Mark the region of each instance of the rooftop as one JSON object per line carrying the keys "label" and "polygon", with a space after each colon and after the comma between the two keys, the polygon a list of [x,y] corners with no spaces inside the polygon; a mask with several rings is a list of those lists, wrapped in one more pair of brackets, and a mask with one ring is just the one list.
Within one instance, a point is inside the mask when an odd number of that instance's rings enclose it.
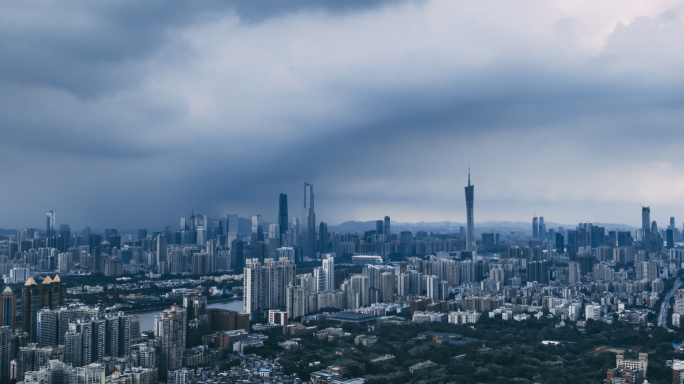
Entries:
{"label": "rooftop", "polygon": [[367,314],[361,313],[343,311],[338,313],[329,320],[334,321],[359,323],[374,321],[377,319],[375,317]]}

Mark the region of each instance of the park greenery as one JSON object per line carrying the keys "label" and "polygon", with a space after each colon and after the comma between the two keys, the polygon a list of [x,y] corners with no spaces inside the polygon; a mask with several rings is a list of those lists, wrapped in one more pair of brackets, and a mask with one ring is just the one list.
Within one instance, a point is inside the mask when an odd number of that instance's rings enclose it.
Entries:
{"label": "park greenery", "polygon": [[[672,343],[681,341],[684,333],[668,331],[661,327],[632,326],[619,323],[611,325],[589,320],[583,330],[571,325],[556,327],[560,320],[546,317],[518,322],[489,318],[486,314],[473,326],[433,323],[377,326],[370,330],[365,326],[350,324],[342,328],[354,335],[330,342],[317,340],[310,336],[302,337],[301,350],[285,351],[276,344],[287,339],[278,329],[268,332],[269,338],[264,347],[247,351],[267,357],[279,357],[287,373],[297,373],[302,380],[309,380],[310,373],[323,369],[339,359],[346,358],[365,364],[365,372],[355,372],[349,376],[363,376],[368,384],[411,383],[428,384],[451,383],[596,383],[605,380],[607,369],[615,367],[615,352],[592,353],[599,346],[634,346],[649,354],[648,381],[652,384],[671,383],[672,371],[664,365],[667,360],[684,357],[675,353]],[[454,333],[479,340],[460,345],[416,339],[419,334],[427,331]],[[366,347],[354,345],[354,336],[369,333],[378,336],[379,340],[376,346]],[[438,365],[434,367],[410,373],[408,367],[428,360]],[[396,359],[375,363],[369,360],[388,354],[395,355]],[[543,345],[545,340],[562,342],[558,345]],[[320,322],[319,328],[329,326],[324,322]]]}

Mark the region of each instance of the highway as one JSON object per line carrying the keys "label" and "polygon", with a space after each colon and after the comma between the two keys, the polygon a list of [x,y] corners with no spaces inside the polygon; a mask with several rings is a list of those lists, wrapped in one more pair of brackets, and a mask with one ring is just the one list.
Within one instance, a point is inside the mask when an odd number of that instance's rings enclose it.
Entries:
{"label": "highway", "polygon": [[672,289],[670,290],[662,301],[660,311],[658,315],[658,326],[661,326],[665,328],[669,331],[673,331],[667,327],[667,315],[669,310],[671,298],[674,296],[682,284],[682,281],[679,279],[677,279]]}

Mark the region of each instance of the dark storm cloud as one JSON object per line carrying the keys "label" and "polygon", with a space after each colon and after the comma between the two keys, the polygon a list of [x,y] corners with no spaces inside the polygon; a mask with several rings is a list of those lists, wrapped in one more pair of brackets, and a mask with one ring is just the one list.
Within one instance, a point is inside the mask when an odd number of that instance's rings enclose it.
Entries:
{"label": "dark storm cloud", "polygon": [[318,11],[336,14],[372,9],[387,4],[404,2],[410,0],[356,0],[339,2],[312,0],[279,1],[275,0],[214,1],[180,2],[172,6],[166,1],[148,1],[96,2],[78,1],[50,2],[37,4],[17,3],[3,5],[0,27],[0,81],[25,85],[60,89],[84,98],[95,98],[110,92],[115,92],[137,83],[144,74],[140,61],[155,53],[169,37],[169,32],[223,16],[234,14],[246,23],[261,22],[269,18],[305,11]]}
{"label": "dark storm cloud", "polygon": [[617,27],[597,53],[589,53],[576,43],[589,33],[577,32],[583,22],[545,6],[539,11],[559,20],[547,27],[524,19],[534,13],[514,7],[491,12],[486,3],[481,9],[445,2],[365,2],[275,1],[191,2],[171,8],[166,2],[56,3],[44,10],[20,2],[0,13],[0,150],[0,191],[5,198],[0,227],[41,225],[45,210],[56,209],[59,223],[125,228],[174,226],[192,209],[215,218],[234,211],[244,216],[260,213],[268,221],[275,219],[278,193],[289,193],[290,216],[300,215],[303,181],[315,183],[318,219],[334,224],[351,219],[365,220],[387,214],[402,221],[460,220],[466,167],[472,161],[478,201],[476,220],[520,220],[541,205],[554,222],[572,222],[574,213],[589,208],[597,221],[628,221],[602,207],[645,196],[672,202],[671,196],[638,189],[623,179],[644,177],[641,164],[665,174],[675,155],[671,147],[684,142],[682,58],[677,49],[682,30],[681,13],[669,9],[667,17],[638,19],[629,25]]}

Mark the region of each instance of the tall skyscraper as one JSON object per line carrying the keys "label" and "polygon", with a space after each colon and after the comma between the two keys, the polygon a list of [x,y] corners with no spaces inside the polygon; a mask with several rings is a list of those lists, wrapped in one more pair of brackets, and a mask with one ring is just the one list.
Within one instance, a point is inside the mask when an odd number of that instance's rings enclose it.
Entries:
{"label": "tall skyscraper", "polygon": [[321,254],[321,258],[324,253],[328,252],[328,236],[327,223],[321,222],[320,221],[319,230],[319,239],[318,250]]}
{"label": "tall skyscraper", "polygon": [[564,238],[562,234],[560,233],[556,233],[555,235],[556,251],[557,253],[562,255],[563,254],[565,249],[564,244]]}
{"label": "tall skyscraper", "polygon": [[188,223],[188,230],[191,234],[191,243],[194,244],[196,243],[196,236],[197,232],[198,220],[194,213],[194,209],[191,214],[191,216]]}
{"label": "tall skyscraper", "polygon": [[156,258],[157,267],[162,262],[167,262],[167,242],[166,233],[162,232],[157,235]]}
{"label": "tall skyscraper", "polygon": [[383,220],[376,220],[376,234],[379,235],[384,234],[384,224]]}
{"label": "tall skyscraper", "polygon": [[47,214],[46,236],[48,238],[56,236],[56,227],[55,214],[53,211],[49,211]]}
{"label": "tall skyscraper", "polygon": [[671,229],[675,229],[676,227],[675,223],[675,219],[674,217],[670,217],[670,226],[669,226]]}
{"label": "tall skyscraper", "polygon": [[69,248],[70,244],[71,237],[71,233],[70,226],[66,224],[62,224],[58,226],[58,233],[55,235],[60,237],[60,241],[57,242],[59,251],[64,252]]}
{"label": "tall skyscraper", "polygon": [[263,228],[263,224],[262,220],[261,215],[254,215],[252,218],[252,237],[253,241],[264,241]]}
{"label": "tall skyscraper", "polygon": [[538,219],[535,214],[535,216],[533,218],[532,225],[533,237],[534,239],[538,239],[539,237],[539,230]]}
{"label": "tall skyscraper", "polygon": [[5,326],[10,327],[11,332],[14,332],[16,325],[16,311],[17,297],[12,291],[8,285],[0,296],[0,327]]}
{"label": "tall skyscraper", "polygon": [[300,233],[301,227],[299,219],[297,217],[293,217],[292,220],[291,228],[290,232],[291,238],[291,245],[293,246],[297,246],[301,245],[301,238]]}
{"label": "tall skyscraper", "polygon": [[388,241],[392,240],[390,238],[391,233],[390,222],[390,218],[389,216],[385,216],[384,219],[384,233],[386,236],[386,240]]}
{"label": "tall skyscraper", "polygon": [[101,235],[95,234],[91,234],[88,239],[89,243],[89,252],[91,256],[92,260],[92,264],[90,268],[95,271],[101,271],[103,268],[101,257],[101,249],[102,239]]}
{"label": "tall skyscraper", "polygon": [[236,240],[238,235],[238,214],[227,214],[227,235],[226,244],[231,244],[233,240]]}
{"label": "tall skyscraper", "polygon": [[287,194],[281,193],[279,199],[279,207],[278,222],[280,234],[279,242],[279,246],[289,245],[287,242],[286,234],[289,226],[288,219],[288,209]]}
{"label": "tall skyscraper", "polygon": [[545,240],[546,234],[546,226],[544,222],[544,218],[543,217],[539,217],[539,221],[538,232],[539,237],[538,238],[542,240]]}
{"label": "tall skyscraper", "polygon": [[652,221],[651,229],[650,234],[650,241],[651,243],[649,249],[654,252],[658,252],[661,250],[662,246],[662,241],[659,230],[658,229],[656,221]]}
{"label": "tall skyscraper", "polygon": [[466,251],[476,252],[476,246],[474,230],[474,218],[473,214],[474,192],[474,185],[471,185],[470,180],[470,169],[468,175],[468,186],[465,187],[465,191],[467,212],[467,220],[466,247]]}
{"label": "tall skyscraper", "polygon": [[22,289],[22,331],[29,333],[29,341],[35,344],[38,340],[37,334],[38,312],[42,306],[42,297],[40,289],[35,281],[31,278],[29,278]]}
{"label": "tall skyscraper", "polygon": [[650,218],[650,207],[642,207],[642,229],[643,233],[642,242],[642,248],[648,252],[650,249],[650,237],[651,239],[650,227],[651,223]]}
{"label": "tall skyscraper", "polygon": [[304,256],[312,258],[315,256],[316,236],[314,204],[314,198],[313,185],[304,182],[304,200],[302,220],[303,232],[303,246]]}
{"label": "tall skyscraper", "polygon": [[197,240],[197,245],[204,246],[206,246],[207,240],[207,230],[205,226],[199,226],[197,229],[197,237],[196,242]]}
{"label": "tall skyscraper", "polygon": [[38,334],[38,313],[42,308],[55,309],[65,305],[66,291],[66,285],[60,281],[59,276],[56,275],[53,281],[48,275],[39,288],[33,278],[29,278],[22,289],[22,331],[29,333],[29,341],[32,343],[37,343],[39,339]]}

